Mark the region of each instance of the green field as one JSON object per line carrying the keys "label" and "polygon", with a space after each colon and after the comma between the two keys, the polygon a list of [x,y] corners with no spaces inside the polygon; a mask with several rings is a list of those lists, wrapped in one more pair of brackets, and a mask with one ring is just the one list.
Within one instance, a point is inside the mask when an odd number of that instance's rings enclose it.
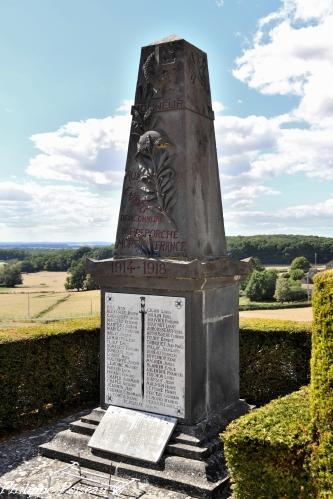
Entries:
{"label": "green field", "polygon": [[65,291],[64,284],[67,274],[66,272],[44,272],[28,274],[23,274],[23,284],[14,288],[0,288],[0,327],[12,327],[14,322],[16,326],[26,325],[35,321],[44,321],[79,317],[90,316],[99,314],[100,308],[100,293],[98,290],[81,292],[69,291]]}

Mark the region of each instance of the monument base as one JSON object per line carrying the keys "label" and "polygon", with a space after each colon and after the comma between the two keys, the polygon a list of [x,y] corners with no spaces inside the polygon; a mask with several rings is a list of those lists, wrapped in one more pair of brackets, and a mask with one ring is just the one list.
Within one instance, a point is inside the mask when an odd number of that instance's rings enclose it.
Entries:
{"label": "monument base", "polygon": [[125,478],[135,478],[173,490],[185,492],[193,497],[208,498],[221,498],[229,496],[229,479],[224,458],[222,443],[219,439],[219,435],[230,421],[248,412],[252,408],[241,399],[218,414],[191,426],[178,423],[161,459],[155,464],[102,451],[90,450],[88,444],[106,411],[100,408],[94,409],[90,414],[70,424],[70,429],[58,433],[53,440],[39,447],[41,455],[67,462],[78,461],[84,467],[102,472],[110,473],[110,465],[113,473]]}

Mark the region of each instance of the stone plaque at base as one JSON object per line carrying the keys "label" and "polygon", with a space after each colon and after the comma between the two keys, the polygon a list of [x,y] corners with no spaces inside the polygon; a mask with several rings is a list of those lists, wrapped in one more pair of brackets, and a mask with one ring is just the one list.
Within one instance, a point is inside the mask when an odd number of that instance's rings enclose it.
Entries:
{"label": "stone plaque at base", "polygon": [[184,417],[185,409],[185,298],[177,297],[137,294],[115,293],[106,292],[105,298],[105,402],[108,404],[142,410],[171,416]]}
{"label": "stone plaque at base", "polygon": [[177,422],[176,418],[147,413],[113,406],[109,406],[106,412],[90,440],[87,446],[97,450],[116,454],[155,463],[159,461],[175,427]]}

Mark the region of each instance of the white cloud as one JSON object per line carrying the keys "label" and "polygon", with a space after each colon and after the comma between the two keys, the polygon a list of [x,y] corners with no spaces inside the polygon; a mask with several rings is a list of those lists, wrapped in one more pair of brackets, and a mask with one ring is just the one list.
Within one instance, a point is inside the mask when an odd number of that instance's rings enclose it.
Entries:
{"label": "white cloud", "polygon": [[244,185],[238,188],[235,186],[228,192],[223,196],[223,200],[227,202],[228,205],[234,207],[243,207],[243,208],[251,206],[257,197],[265,195],[279,195],[280,191],[266,187],[262,185]]}
{"label": "white cloud", "polygon": [[10,234],[10,239],[19,241],[30,240],[109,240],[113,240],[117,224],[120,199],[120,191],[111,194],[93,193],[86,187],[80,187],[68,185],[42,185],[35,182],[20,184],[13,182],[1,182],[0,187],[0,239],[6,240],[5,234]]}
{"label": "white cloud", "polygon": [[257,183],[262,184],[265,180],[281,174],[291,174],[302,173],[309,177],[315,177],[329,180],[333,179],[333,41],[333,0],[285,0],[281,9],[259,20],[257,33],[253,36],[253,42],[235,62],[234,76],[261,93],[275,95],[299,95],[299,104],[287,114],[268,118],[260,116],[251,116],[244,118],[225,116],[217,116],[216,125],[221,169],[225,177],[224,180],[230,188]]}
{"label": "white cloud", "polygon": [[332,0],[285,0],[286,9],[287,7],[294,11],[295,18],[303,20],[318,19],[325,17],[333,12],[333,7]]}
{"label": "white cloud", "polygon": [[256,210],[238,209],[225,211],[224,218],[229,229],[228,234],[241,234],[246,235],[267,233],[272,234],[276,233],[313,234],[332,235],[333,197],[320,203],[299,205],[292,206],[275,211],[269,210]]}
{"label": "white cloud", "polygon": [[[39,152],[36,156],[31,159],[27,169],[29,175],[42,179],[67,181],[86,182],[91,184],[106,185],[118,188],[122,183],[130,125],[130,114],[118,114],[101,119],[90,119],[79,122],[70,122],[53,132],[35,134],[31,138]],[[119,109],[123,111],[128,110],[128,101],[124,101]]]}
{"label": "white cloud", "polygon": [[124,99],[120,105],[116,110],[116,112],[125,113],[129,115],[130,115],[132,106],[133,106],[133,101],[128,99]]}
{"label": "white cloud", "polygon": [[323,119],[332,121],[333,101],[333,44],[332,40],[333,24],[333,0],[285,0],[282,10],[273,13],[260,21],[258,30],[254,38],[252,47],[245,50],[241,56],[236,59],[236,66],[233,72],[234,76],[253,88],[264,94],[296,95],[300,96],[300,104],[294,114],[310,123],[323,125]]}
{"label": "white cloud", "polygon": [[220,113],[224,111],[225,109],[225,108],[224,104],[220,101],[213,101],[212,104],[213,111],[216,113]]}

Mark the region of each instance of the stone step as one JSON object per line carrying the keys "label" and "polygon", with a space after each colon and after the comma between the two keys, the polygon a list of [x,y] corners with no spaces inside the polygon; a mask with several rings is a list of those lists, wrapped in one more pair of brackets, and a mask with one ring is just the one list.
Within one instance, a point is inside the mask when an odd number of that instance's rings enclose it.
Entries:
{"label": "stone step", "polygon": [[204,438],[200,439],[191,435],[183,433],[179,433],[172,436],[172,442],[177,443],[181,443],[183,444],[196,446],[200,445],[204,442]]}
{"label": "stone step", "polygon": [[[201,447],[198,444],[199,440],[194,437],[184,434],[180,434],[174,438],[167,444],[166,453],[170,455],[175,455],[190,459],[194,459],[201,460],[210,455],[212,451],[209,446]],[[70,431],[83,435],[92,436],[96,429],[96,425],[80,420],[70,423]]]}
{"label": "stone step", "polygon": [[165,450],[167,454],[180,456],[188,459],[201,460],[210,455],[210,449],[207,447],[197,447],[192,445],[188,445],[180,443],[169,443]]}
{"label": "stone step", "polygon": [[91,424],[87,422],[80,420],[70,423],[70,430],[77,433],[92,436],[95,431],[97,426],[95,424]]}
{"label": "stone step", "polygon": [[90,424],[98,425],[105,413],[105,411],[104,410],[100,408],[97,408],[92,411],[92,412],[85,416],[81,418],[81,421],[86,422]]}
{"label": "stone step", "polygon": [[206,476],[206,462],[197,460],[189,459],[178,456],[165,456],[157,466],[141,461],[131,462],[119,456],[111,456],[111,460],[91,453],[87,446],[89,436],[65,430],[59,433],[52,441],[40,446],[40,452],[43,456],[67,462],[79,461],[81,466],[103,472],[109,473],[111,461],[119,477],[138,478],[153,484],[159,484],[172,490],[181,490],[194,497],[203,498],[217,497],[224,490],[228,490],[228,478],[227,473],[221,464],[221,475],[217,481],[209,481]]}

